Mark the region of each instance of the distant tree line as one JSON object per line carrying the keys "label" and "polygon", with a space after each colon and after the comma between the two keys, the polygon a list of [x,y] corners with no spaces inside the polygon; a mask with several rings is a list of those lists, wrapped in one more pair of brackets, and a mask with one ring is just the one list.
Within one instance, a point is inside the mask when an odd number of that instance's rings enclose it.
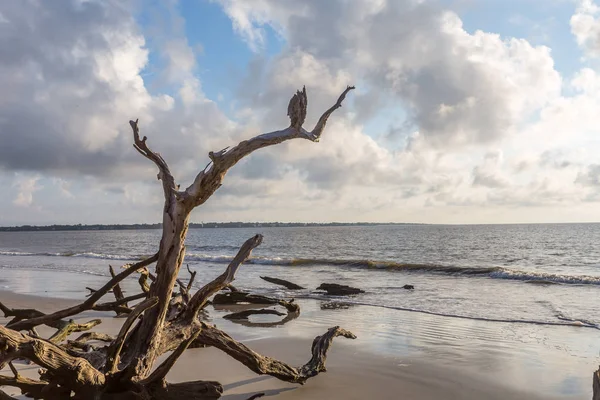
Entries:
{"label": "distant tree line", "polygon": [[[366,222],[348,223],[340,223],[336,222],[330,223],[311,223],[289,222],[210,222],[206,223],[190,223],[188,227],[192,229],[213,228],[241,228],[264,227],[308,227],[331,226],[369,226],[392,225],[419,225],[421,224],[399,223],[370,223]],[[68,225],[53,225],[39,226],[27,225],[7,227],[0,227],[0,231],[8,232],[31,231],[91,231],[96,230],[100,231],[109,230],[127,230],[162,229],[162,224],[157,223],[153,224],[98,224],[86,225],[82,224]]]}

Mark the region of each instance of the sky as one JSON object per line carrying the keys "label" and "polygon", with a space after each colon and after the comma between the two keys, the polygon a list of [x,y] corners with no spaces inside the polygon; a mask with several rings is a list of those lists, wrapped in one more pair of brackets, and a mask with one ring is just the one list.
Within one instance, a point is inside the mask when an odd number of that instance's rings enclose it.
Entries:
{"label": "sky", "polygon": [[357,87],[330,119],[320,143],[300,139],[257,151],[230,170],[221,188],[192,215],[192,222],[225,221],[491,223],[600,222],[600,0],[52,0],[7,0],[0,2],[0,225],[152,223],[162,220],[162,191],[155,166],[135,151],[128,121],[137,118],[150,147],[165,158],[178,183],[186,188],[209,161],[208,154],[254,136],[288,127],[287,104],[294,92],[306,85],[308,96],[308,129],[349,84]]}

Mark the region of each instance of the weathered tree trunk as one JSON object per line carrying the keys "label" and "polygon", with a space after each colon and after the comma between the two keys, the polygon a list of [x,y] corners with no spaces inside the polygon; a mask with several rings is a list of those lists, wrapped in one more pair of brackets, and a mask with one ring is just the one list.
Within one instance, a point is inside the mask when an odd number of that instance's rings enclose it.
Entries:
{"label": "weathered tree trunk", "polygon": [[[0,325],[0,368],[8,363],[15,377],[0,376],[0,386],[14,386],[30,397],[52,399],[146,400],[161,399],[217,399],[224,391],[218,382],[195,381],[173,384],[167,383],[164,377],[187,348],[211,345],[222,350],[258,374],[268,374],[285,381],[302,384],[311,377],[323,371],[327,351],[334,337],[356,338],[353,334],[338,327],[332,328],[313,342],[311,361],[297,369],[280,361],[259,355],[215,327],[199,321],[198,314],[218,291],[230,286],[238,269],[249,257],[253,249],[261,244],[262,236],[256,235],[245,242],[224,273],[191,295],[192,284],[195,274],[191,273],[190,283],[174,298],[174,289],[185,255],[185,243],[190,215],[194,208],[204,203],[220,186],[228,170],[244,157],[261,148],[297,138],[318,142],[329,117],[342,103],[346,95],[354,87],[348,87],[333,106],[323,113],[313,130],[309,132],[302,127],[306,116],[306,90],[298,91],[291,99],[287,109],[291,124],[285,129],[256,136],[233,147],[209,153],[211,162],[185,191],[179,190],[165,160],[146,145],[147,137],[140,138],[138,122],[130,121],[134,139],[134,148],[157,166],[164,193],[162,236],[158,252],[154,256],[134,264],[117,274],[110,268],[112,278],[80,304],[48,314],[33,310],[11,309],[0,303],[0,309],[8,316],[15,317],[4,327]],[[92,329],[100,320],[80,324],[63,319],[89,310],[110,311],[129,314],[117,337],[90,332],[61,344],[71,333]],[[284,306],[288,312],[287,320],[299,316],[299,306],[292,301],[255,296],[232,290],[229,300],[261,301]],[[27,359],[42,367],[39,381],[21,377],[10,361],[18,358]],[[137,271],[143,274],[140,283],[142,293],[127,297],[123,296],[119,283]],[[42,323],[58,330],[49,340],[40,338],[34,329]],[[117,301],[99,304],[100,299],[112,289]],[[169,351],[174,351],[163,363],[153,370],[157,357]],[[92,339],[108,343],[105,347],[88,344]],[[155,276],[145,268],[156,262]],[[127,306],[137,300],[144,300],[134,306]],[[7,396],[0,390],[0,399]],[[147,279],[153,281],[148,289]]]}
{"label": "weathered tree trunk", "polygon": [[150,288],[149,296],[158,298],[158,305],[146,313],[136,336],[137,337],[135,351],[139,355],[131,366],[133,368],[132,375],[142,379],[149,373],[156,359],[160,355],[157,350],[161,339],[159,334],[163,328],[174,286],[185,255],[185,242],[191,209],[187,210],[180,203],[176,202],[165,205],[165,213],[163,219],[163,236],[161,240],[159,255],[156,267],[156,274],[157,278]]}

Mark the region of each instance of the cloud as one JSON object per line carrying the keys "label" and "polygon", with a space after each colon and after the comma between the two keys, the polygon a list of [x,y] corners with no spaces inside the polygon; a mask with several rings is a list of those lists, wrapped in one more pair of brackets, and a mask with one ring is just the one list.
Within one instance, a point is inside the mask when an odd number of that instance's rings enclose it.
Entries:
{"label": "cloud", "polygon": [[488,153],[484,157],[484,164],[473,167],[473,186],[480,186],[490,188],[503,188],[509,186],[510,184],[509,180],[503,174],[501,169],[503,160],[502,152],[497,151]]}
{"label": "cloud", "polygon": [[584,170],[579,172],[574,182],[585,186],[600,188],[600,164],[594,164],[587,166]]}
{"label": "cloud", "polygon": [[17,191],[15,199],[13,200],[13,204],[19,207],[28,207],[32,206],[33,202],[33,194],[42,188],[37,184],[40,179],[40,176],[33,176],[27,177],[17,176],[15,179],[16,181],[14,185]]}
{"label": "cloud", "polygon": [[53,184],[57,186],[59,189],[62,197],[67,198],[73,198],[76,197],[72,194],[71,189],[72,183],[66,180],[59,178],[53,178],[52,180]]}
{"label": "cloud", "polygon": [[[287,38],[288,47],[272,64],[267,75],[277,76],[274,86],[281,88],[285,83],[280,80],[299,82],[298,70],[304,71],[302,77],[314,86],[338,86],[343,82],[362,82],[371,104],[378,104],[377,97],[393,95],[409,109],[409,117],[421,133],[421,139],[437,146],[489,143],[512,133],[520,123],[561,93],[561,81],[548,48],[543,46],[534,47],[524,39],[502,38],[498,35],[479,31],[472,34],[465,31],[458,16],[434,3],[406,1],[356,1],[351,8],[341,1],[306,1],[301,7],[292,1],[265,2],[223,1],[224,8],[236,26],[245,26],[241,32],[247,40],[259,36],[265,24],[270,24]],[[271,98],[274,93],[267,91],[264,96]]]}
{"label": "cloud", "polygon": [[578,0],[577,10],[570,20],[571,31],[575,37],[578,44],[584,52],[585,57],[592,58],[596,58],[600,56],[600,7],[592,0]]}
{"label": "cloud", "polygon": [[[149,137],[150,146],[158,148],[177,170],[179,161],[206,154],[218,135],[229,137],[234,127],[215,104],[205,99],[198,80],[194,75],[195,60],[186,40],[173,36],[157,49],[168,61],[164,80],[176,89],[175,94],[150,94],[142,77],[148,62],[149,52],[144,35],[133,17],[133,5],[128,2],[106,1],[91,1],[81,2],[73,0],[54,3],[28,1],[3,3],[0,10],[9,22],[0,25],[0,85],[4,88],[0,103],[0,167],[9,170],[46,171],[57,176],[79,174],[99,177],[118,174],[121,180],[125,172],[130,178],[146,176],[153,167],[131,149],[131,133],[127,120],[140,117],[142,133]],[[183,171],[185,177],[190,171]]]}
{"label": "cloud", "polygon": [[[308,92],[308,115],[305,127],[309,129],[349,83],[358,86],[331,118],[320,143],[298,140],[258,151],[232,169],[222,187],[194,219],[293,220],[361,220],[437,222],[473,222],[506,220],[500,209],[526,220],[538,208],[567,205],[577,213],[597,201],[596,155],[600,80],[597,69],[587,66],[568,76],[558,73],[550,47],[533,45],[527,40],[480,30],[466,30],[459,15],[445,3],[407,0],[336,0],[219,1],[237,35],[255,52],[243,80],[233,80],[221,92],[238,94],[226,112],[207,94],[199,77],[198,53],[202,51],[186,37],[186,24],[199,22],[180,13],[177,1],[159,2],[139,8],[137,2],[65,0],[55,3],[24,1],[0,4],[0,84],[4,89],[0,104],[0,181],[20,174],[15,197],[0,199],[5,222],[21,220],[36,223],[72,218],[72,224],[96,217],[95,222],[157,221],[163,201],[154,166],[132,149],[128,119],[137,118],[150,146],[167,160],[178,182],[185,186],[207,164],[206,152],[223,148],[255,135],[289,126],[286,110],[291,95],[305,84]],[[581,1],[571,21],[572,32],[589,59],[595,54],[594,29],[598,8],[590,1]],[[19,205],[41,205],[43,211],[18,214]],[[272,55],[271,31],[280,36],[280,51]],[[92,203],[98,212],[92,217],[85,205]],[[215,56],[207,44],[203,58]],[[71,215],[60,215],[67,206]]]}

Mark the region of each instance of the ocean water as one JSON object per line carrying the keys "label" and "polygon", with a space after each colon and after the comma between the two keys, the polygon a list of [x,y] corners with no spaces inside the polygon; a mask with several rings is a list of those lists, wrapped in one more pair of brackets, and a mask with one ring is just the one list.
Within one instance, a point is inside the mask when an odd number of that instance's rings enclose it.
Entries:
{"label": "ocean water", "polygon": [[[545,225],[490,225],[468,226],[417,225],[332,227],[193,229],[188,234],[186,263],[190,269],[198,271],[196,287],[221,274],[244,241],[259,232],[264,235],[263,243],[254,251],[252,259],[239,270],[234,285],[240,288],[275,296],[296,298],[303,308],[300,317],[286,324],[277,324],[277,318],[258,319],[251,329],[220,318],[228,309],[215,309],[210,315],[218,325],[240,339],[251,340],[271,336],[318,335],[329,326],[340,325],[359,335],[359,346],[398,360],[399,368],[408,365],[413,357],[421,357],[452,368],[464,368],[495,381],[508,382],[519,389],[571,399],[590,399],[592,371],[597,368],[600,356],[600,224],[549,224]],[[0,232],[0,288],[22,293],[81,299],[87,294],[85,287],[98,287],[107,280],[109,263],[116,267],[152,254],[156,251],[161,232],[157,230],[140,231]],[[366,293],[338,300],[356,305],[343,310],[325,311],[319,306],[334,299],[314,290],[322,283],[339,283],[360,287]],[[259,279],[261,275],[287,279],[307,288],[299,291],[290,291]],[[133,277],[122,285],[127,294],[139,293],[137,278]],[[414,285],[414,290],[402,289],[405,284]],[[187,279],[185,268],[180,276]]]}
{"label": "ocean water", "polygon": [[[600,224],[545,224],[541,225],[486,225],[470,226],[416,225],[331,227],[191,229],[187,241],[186,265],[198,272],[198,285],[220,274],[243,242],[256,233],[264,234],[263,244],[254,251],[252,259],[239,271],[236,285],[256,291],[298,297],[324,298],[315,288],[322,282],[342,283],[362,288],[366,293],[345,300],[353,303],[463,318],[537,324],[576,325],[598,328],[600,320]],[[40,276],[60,272],[106,276],[108,263],[115,266],[153,254],[160,239],[160,230],[141,231],[0,232],[0,279],[14,268],[22,274],[29,271]],[[299,292],[289,292],[261,280],[262,274],[294,281],[307,289]],[[77,296],[81,288],[74,287],[65,294]],[[413,292],[402,289],[404,284],[415,285]]]}

